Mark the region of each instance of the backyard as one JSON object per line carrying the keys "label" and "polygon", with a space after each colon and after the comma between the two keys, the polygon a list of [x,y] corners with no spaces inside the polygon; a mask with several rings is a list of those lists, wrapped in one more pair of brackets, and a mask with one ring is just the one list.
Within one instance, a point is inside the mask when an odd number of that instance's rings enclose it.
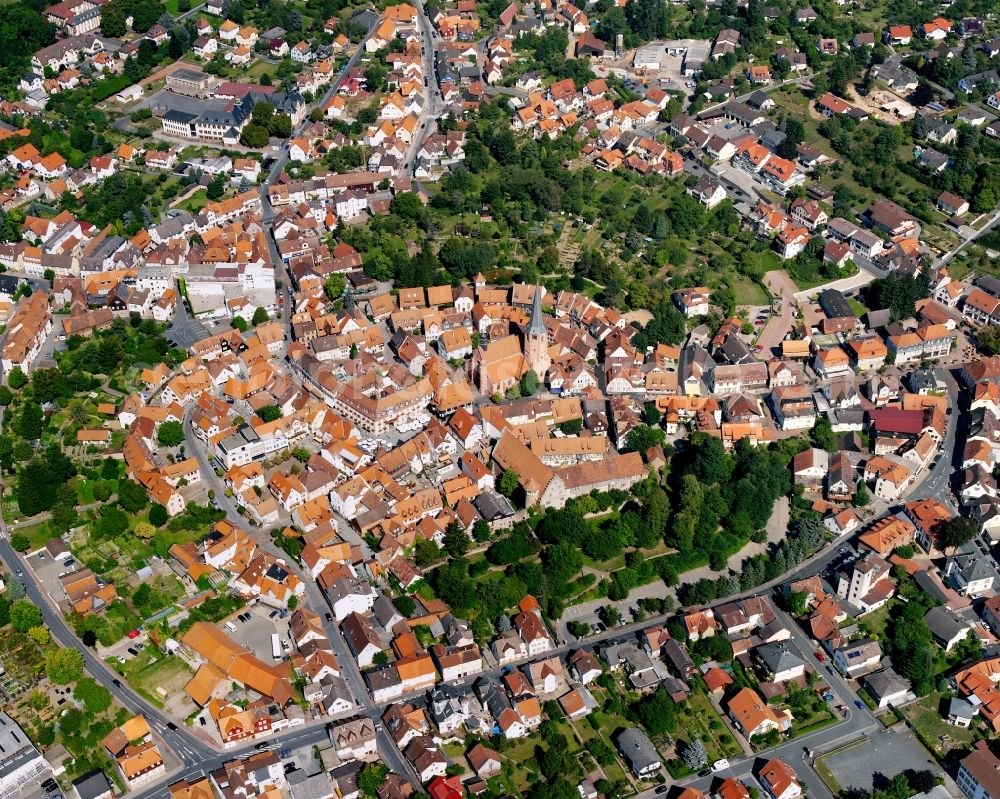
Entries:
{"label": "backyard", "polygon": [[923,743],[934,751],[939,758],[943,759],[953,752],[960,753],[970,748],[975,736],[973,729],[963,729],[947,723],[941,712],[942,707],[947,705],[951,695],[939,692],[933,692],[902,708],[902,712],[912,724]]}

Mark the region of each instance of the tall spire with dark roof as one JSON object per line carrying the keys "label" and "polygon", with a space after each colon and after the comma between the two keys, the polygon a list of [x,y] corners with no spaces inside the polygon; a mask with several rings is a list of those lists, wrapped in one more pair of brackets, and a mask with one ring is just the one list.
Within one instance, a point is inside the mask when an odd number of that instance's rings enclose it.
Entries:
{"label": "tall spire with dark roof", "polygon": [[533,302],[532,311],[530,322],[526,332],[530,336],[547,336],[547,329],[545,325],[541,302],[542,298],[542,286],[536,286]]}

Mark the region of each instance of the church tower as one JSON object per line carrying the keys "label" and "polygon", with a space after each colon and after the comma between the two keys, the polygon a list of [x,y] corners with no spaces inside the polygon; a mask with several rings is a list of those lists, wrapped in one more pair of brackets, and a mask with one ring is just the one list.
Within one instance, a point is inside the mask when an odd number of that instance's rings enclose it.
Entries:
{"label": "church tower", "polygon": [[531,318],[525,334],[525,359],[529,368],[534,371],[540,381],[544,383],[546,373],[551,363],[548,353],[548,333],[542,311],[542,286],[536,286],[533,302]]}

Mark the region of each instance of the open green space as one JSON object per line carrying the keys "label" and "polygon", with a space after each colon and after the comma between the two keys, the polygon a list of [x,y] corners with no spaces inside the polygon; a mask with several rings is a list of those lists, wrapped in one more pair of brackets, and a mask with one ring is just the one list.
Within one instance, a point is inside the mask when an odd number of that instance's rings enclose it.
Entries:
{"label": "open green space", "polygon": [[942,704],[948,702],[950,695],[935,691],[903,707],[901,711],[912,724],[923,744],[932,749],[939,758],[944,758],[953,752],[959,752],[969,749],[977,736],[974,729],[963,729],[947,723],[941,712]]}

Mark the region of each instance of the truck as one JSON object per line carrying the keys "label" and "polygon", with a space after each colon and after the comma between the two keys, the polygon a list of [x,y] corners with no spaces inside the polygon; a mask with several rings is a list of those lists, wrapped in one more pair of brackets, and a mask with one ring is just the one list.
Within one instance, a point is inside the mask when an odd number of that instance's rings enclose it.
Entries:
{"label": "truck", "polygon": [[273,659],[281,659],[282,655],[282,649],[279,638],[278,633],[271,633],[272,655]]}

